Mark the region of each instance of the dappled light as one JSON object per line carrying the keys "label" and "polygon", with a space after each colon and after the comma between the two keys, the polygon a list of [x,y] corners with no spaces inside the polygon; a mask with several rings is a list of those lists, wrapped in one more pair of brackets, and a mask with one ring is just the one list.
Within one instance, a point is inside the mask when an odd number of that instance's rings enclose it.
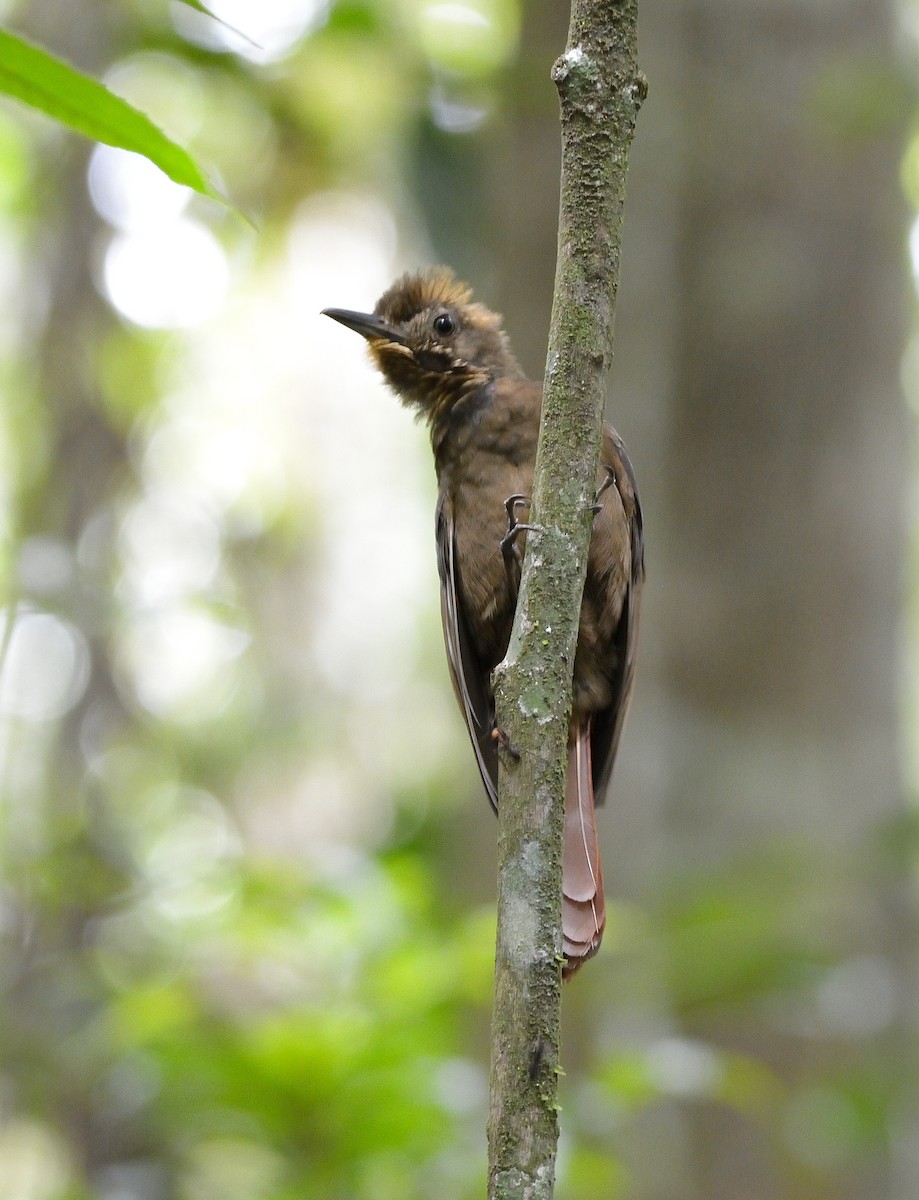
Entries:
{"label": "dappled light", "polygon": [[176,184],[154,165],[140,155],[98,144],[91,155],[88,176],[90,194],[97,210],[111,225],[124,232],[142,233],[151,229],[174,223],[185,210],[191,197],[191,190]]}
{"label": "dappled light", "polygon": [[19,717],[31,722],[43,722],[59,718],[75,706],[85,692],[89,679],[89,659],[85,639],[80,631],[69,623],[52,614],[17,608],[11,618],[9,611],[4,615],[1,637],[4,646],[3,672],[0,682],[0,713],[7,717]]}
{"label": "dappled light", "polygon": [[179,218],[172,223],[138,233],[114,235],[106,251],[103,272],[107,295],[116,309],[136,325],[155,329],[184,328],[198,324],[217,314],[225,294],[228,280],[225,257],[217,240],[203,224],[186,218]]}

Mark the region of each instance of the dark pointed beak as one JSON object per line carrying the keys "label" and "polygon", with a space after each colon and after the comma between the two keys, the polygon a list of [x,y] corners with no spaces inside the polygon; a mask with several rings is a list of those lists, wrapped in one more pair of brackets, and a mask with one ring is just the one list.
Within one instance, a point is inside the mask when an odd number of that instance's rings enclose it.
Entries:
{"label": "dark pointed beak", "polygon": [[368,339],[380,339],[403,345],[407,343],[403,335],[376,315],[335,308],[325,308],[322,313]]}

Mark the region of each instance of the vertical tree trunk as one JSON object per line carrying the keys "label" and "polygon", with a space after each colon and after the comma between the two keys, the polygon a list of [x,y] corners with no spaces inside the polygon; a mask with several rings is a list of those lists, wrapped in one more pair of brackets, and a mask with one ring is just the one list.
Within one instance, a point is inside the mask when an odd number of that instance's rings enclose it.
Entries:
{"label": "vertical tree trunk", "polygon": [[507,653],[494,673],[496,724],[516,750],[499,761],[497,935],[489,1116],[489,1196],[494,1200],[549,1200],[554,1190],[560,1011],[562,836],[572,682],[601,437],[605,378],[611,359],[629,148],[647,85],[637,68],[637,0],[627,0],[612,10],[598,0],[573,0],[567,46],[552,68],[561,106],[562,162],[557,261],[544,393],[529,520],[533,521],[524,556],[516,614]]}

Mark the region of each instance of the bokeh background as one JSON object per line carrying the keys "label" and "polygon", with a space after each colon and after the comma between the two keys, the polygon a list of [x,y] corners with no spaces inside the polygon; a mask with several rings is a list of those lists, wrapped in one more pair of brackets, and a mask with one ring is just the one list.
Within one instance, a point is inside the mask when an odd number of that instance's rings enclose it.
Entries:
{"label": "bokeh background", "polygon": [[[559,152],[551,62],[564,49],[568,5],[492,0],[210,0],[224,24],[166,0],[3,0],[0,20],[105,81],[211,166],[251,221],[171,185],[144,161],[81,140],[13,103],[0,106],[0,1181],[2,1200],[460,1200],[483,1195],[495,832],[448,683],[441,643],[433,546],[434,478],[425,434],[381,387],[355,337],[317,315],[324,305],[366,308],[401,270],[445,260],[501,312],[528,373],[542,373],[554,265]],[[610,917],[602,953],[565,991],[559,1200],[911,1200],[919,1191],[915,905],[919,763],[919,610],[913,410],[919,402],[919,342],[914,338],[919,231],[919,7],[914,0],[641,0],[640,59],[651,85],[633,149],[609,413],[629,445],[644,499],[649,568],[638,688],[602,830]]]}

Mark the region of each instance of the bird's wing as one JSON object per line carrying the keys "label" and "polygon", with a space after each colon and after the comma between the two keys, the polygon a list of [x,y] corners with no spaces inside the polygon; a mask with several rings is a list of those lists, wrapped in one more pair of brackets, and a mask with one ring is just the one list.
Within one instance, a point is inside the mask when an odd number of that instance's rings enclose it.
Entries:
{"label": "bird's wing", "polygon": [[491,804],[497,809],[497,786],[498,766],[497,747],[492,735],[494,724],[494,705],[490,687],[490,673],[480,662],[474,650],[465,618],[461,582],[457,568],[455,533],[450,505],[442,494],[437,505],[436,522],[437,559],[440,582],[441,611],[447,658],[454,690],[465,720],[482,778]]}
{"label": "bird's wing", "polygon": [[642,516],[634,473],[623,443],[615,431],[610,430],[613,452],[615,481],[629,525],[630,561],[629,582],[613,644],[616,665],[612,683],[612,698],[609,706],[593,716],[591,739],[596,799],[602,803],[613,765],[632,693],[638,642],[640,603],[645,573]]}

